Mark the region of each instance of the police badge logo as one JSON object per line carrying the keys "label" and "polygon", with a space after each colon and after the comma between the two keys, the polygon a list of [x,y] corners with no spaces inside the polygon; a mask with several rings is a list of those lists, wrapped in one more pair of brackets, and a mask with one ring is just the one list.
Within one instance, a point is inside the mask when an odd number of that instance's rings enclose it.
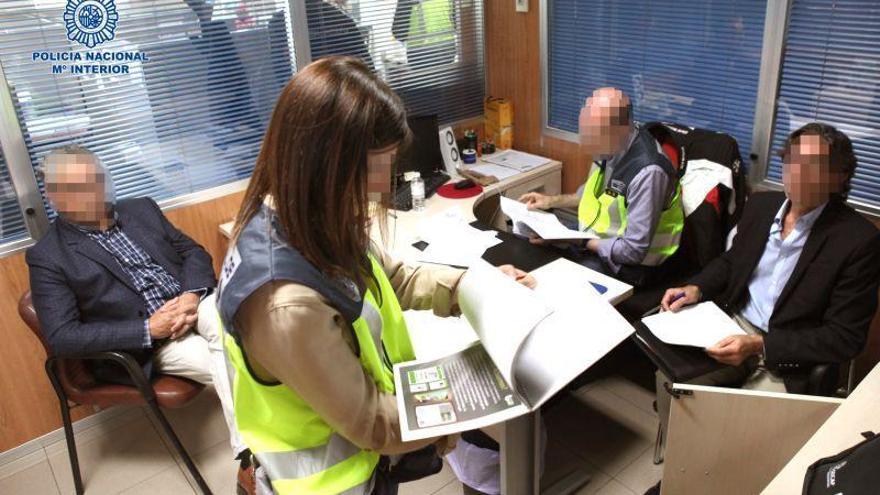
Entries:
{"label": "police badge logo", "polygon": [[67,30],[68,39],[78,42],[92,49],[97,45],[114,39],[118,16],[114,0],[68,0],[63,16]]}

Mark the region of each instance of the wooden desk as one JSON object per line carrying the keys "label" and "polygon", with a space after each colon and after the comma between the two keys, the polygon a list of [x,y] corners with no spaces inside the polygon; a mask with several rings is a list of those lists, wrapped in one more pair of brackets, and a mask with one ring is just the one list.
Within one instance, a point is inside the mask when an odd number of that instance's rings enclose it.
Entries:
{"label": "wooden desk", "polygon": [[807,468],[817,460],[834,455],[862,441],[861,431],[880,431],[880,365],[877,365],[863,380],[855,390],[838,408],[784,467],[761,493],[767,495],[801,494]]}

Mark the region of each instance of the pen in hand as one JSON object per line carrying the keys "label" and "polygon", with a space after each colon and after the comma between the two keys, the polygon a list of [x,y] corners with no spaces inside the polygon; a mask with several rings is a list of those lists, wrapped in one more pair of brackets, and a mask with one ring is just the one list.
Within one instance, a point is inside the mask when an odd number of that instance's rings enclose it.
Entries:
{"label": "pen in hand", "polygon": [[681,291],[673,297],[671,301],[669,303],[670,305],[676,301],[682,298],[686,295],[684,291]]}
{"label": "pen in hand", "polygon": [[661,306],[661,311],[667,311],[671,310],[671,307],[673,303],[682,298],[686,295],[684,291],[680,291],[670,300],[666,306],[666,307]]}

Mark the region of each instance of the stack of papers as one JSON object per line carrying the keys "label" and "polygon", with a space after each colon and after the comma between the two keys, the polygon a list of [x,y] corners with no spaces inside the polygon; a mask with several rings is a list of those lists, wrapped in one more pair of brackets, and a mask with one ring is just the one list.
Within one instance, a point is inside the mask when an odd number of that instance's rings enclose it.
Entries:
{"label": "stack of papers", "polygon": [[420,253],[417,261],[463,267],[468,267],[481,257],[487,249],[502,242],[497,236],[495,231],[484,231],[471,227],[456,209],[452,208],[438,215],[429,218],[421,223],[419,227],[421,239],[428,243],[427,248]]}
{"label": "stack of papers", "polygon": [[530,170],[552,161],[548,158],[513,150],[507,150],[500,152],[483,156],[482,161],[497,164],[523,172]]}
{"label": "stack of papers", "polygon": [[677,312],[661,312],[641,320],[655,336],[667,344],[690,346],[705,348],[711,347],[726,337],[733,335],[742,335],[746,334],[732,319],[712,302],[706,302],[687,307]]}
{"label": "stack of papers", "polygon": [[499,201],[501,209],[514,223],[514,232],[526,234],[533,232],[543,239],[550,240],[589,239],[597,237],[586,232],[570,229],[563,225],[556,216],[550,213],[537,210],[529,210],[525,204],[502,196]]}

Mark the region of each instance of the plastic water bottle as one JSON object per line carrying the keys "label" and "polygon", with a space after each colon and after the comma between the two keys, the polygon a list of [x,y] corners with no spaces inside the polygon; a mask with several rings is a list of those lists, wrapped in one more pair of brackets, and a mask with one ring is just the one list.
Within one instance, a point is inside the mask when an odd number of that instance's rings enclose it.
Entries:
{"label": "plastic water bottle", "polygon": [[425,208],[425,187],[424,182],[418,173],[415,173],[413,177],[411,178],[410,183],[412,202],[412,207],[414,211],[423,211]]}

